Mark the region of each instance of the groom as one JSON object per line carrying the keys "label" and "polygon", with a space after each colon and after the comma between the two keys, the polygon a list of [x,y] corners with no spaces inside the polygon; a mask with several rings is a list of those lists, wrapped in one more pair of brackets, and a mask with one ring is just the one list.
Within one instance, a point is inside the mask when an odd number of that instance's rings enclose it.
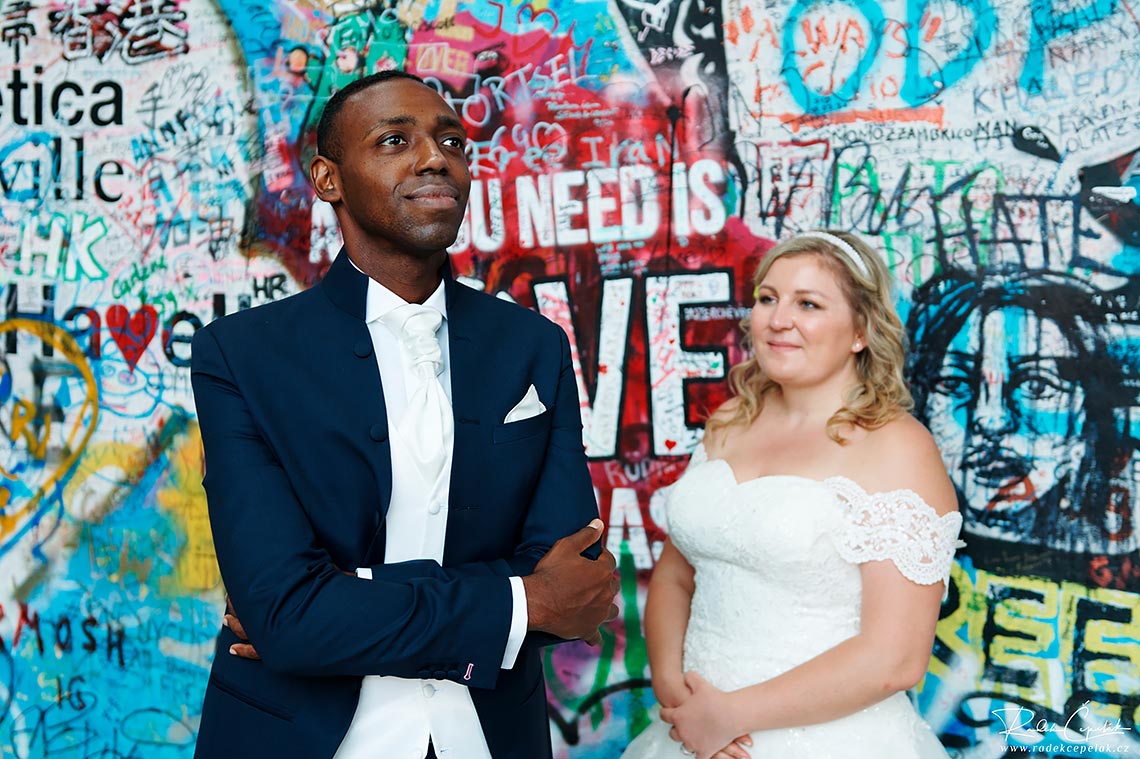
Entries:
{"label": "groom", "polygon": [[[456,759],[532,759],[551,755],[539,645],[561,639],[599,640],[598,626],[616,616],[614,558],[604,550],[596,561],[582,556],[602,535],[582,444],[579,405],[566,335],[538,314],[458,285],[448,275],[446,247],[456,239],[470,188],[463,127],[452,108],[418,78],[388,71],[351,83],[329,99],[318,127],[318,152],[309,169],[315,193],[334,207],[346,244],[319,285],[297,296],[227,317],[198,332],[193,343],[193,384],[205,452],[205,486],[219,566],[240,624],[221,630],[203,708],[196,757],[259,756],[286,759],[393,757]],[[227,654],[242,649],[241,627],[263,660]]]}

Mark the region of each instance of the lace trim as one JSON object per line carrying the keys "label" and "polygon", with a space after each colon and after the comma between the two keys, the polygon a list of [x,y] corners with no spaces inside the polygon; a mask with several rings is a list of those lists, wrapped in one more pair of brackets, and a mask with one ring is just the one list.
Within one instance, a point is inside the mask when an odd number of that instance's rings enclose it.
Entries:
{"label": "lace trim", "polygon": [[843,529],[836,542],[838,553],[846,560],[854,564],[889,559],[907,579],[921,585],[948,582],[954,554],[960,543],[957,539],[962,523],[962,516],[954,511],[941,516],[915,493],[905,489],[869,494],[853,481],[844,477],[832,477],[825,480],[841,501],[847,505]]}

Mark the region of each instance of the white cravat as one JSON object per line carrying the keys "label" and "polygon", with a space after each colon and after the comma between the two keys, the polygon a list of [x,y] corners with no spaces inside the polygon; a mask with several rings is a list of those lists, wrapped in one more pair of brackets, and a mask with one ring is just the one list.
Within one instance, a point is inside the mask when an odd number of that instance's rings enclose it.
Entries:
{"label": "white cravat", "polygon": [[436,333],[444,319],[440,311],[432,307],[413,303],[398,306],[388,312],[380,319],[400,341],[404,353],[405,365],[410,367],[410,385],[405,411],[397,426],[397,432],[426,482],[433,490],[450,458],[443,448],[453,440],[452,407],[438,376],[443,369],[441,348]]}
{"label": "white cravat", "polygon": [[[380,373],[391,441],[392,489],[386,521],[385,564],[427,558],[442,564],[445,540],[454,432],[450,395],[450,362],[444,288],[442,284],[421,306],[408,304],[374,280],[368,280],[366,319]],[[429,735],[440,759],[491,759],[468,688],[453,681],[408,679],[389,676],[368,676],[363,679],[357,710],[334,759],[424,759]],[[503,667],[513,667],[526,631],[526,601],[520,578],[512,578],[513,616]],[[418,351],[409,349],[395,326],[407,320],[405,308],[434,311],[426,317],[432,332],[426,336],[423,361],[414,358]],[[426,411],[415,404],[429,401],[434,405],[426,413],[442,408],[444,420],[424,423],[434,431],[404,429],[411,419]],[[371,578],[371,570],[362,567],[357,574]]]}

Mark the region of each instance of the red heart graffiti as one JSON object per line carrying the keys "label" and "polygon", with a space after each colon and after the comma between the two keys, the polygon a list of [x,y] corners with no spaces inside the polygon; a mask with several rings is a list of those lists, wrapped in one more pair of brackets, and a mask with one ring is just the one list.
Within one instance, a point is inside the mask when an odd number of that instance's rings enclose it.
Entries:
{"label": "red heart graffiti", "polygon": [[106,323],[114,341],[118,346],[132,372],[155,334],[159,316],[154,306],[144,305],[132,314],[123,305],[114,305],[107,309]]}
{"label": "red heart graffiti", "polygon": [[[522,40],[530,31],[540,31],[542,34],[535,34],[536,42],[525,49],[519,48],[516,52],[521,56],[533,51],[539,47],[546,44],[559,26],[558,16],[552,11],[545,8],[536,11],[535,7],[530,2],[520,7],[516,15],[516,24],[518,25],[517,40]],[[528,15],[531,28],[523,28],[523,18],[524,12]],[[546,16],[553,22],[551,27],[544,26],[539,20]]]}

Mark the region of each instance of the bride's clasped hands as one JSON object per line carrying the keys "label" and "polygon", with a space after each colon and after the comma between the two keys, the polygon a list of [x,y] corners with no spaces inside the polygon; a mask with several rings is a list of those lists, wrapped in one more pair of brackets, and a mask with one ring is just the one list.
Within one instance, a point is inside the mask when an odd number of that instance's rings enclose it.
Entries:
{"label": "bride's clasped hands", "polygon": [[752,745],[752,739],[737,728],[732,695],[717,688],[692,670],[683,675],[683,692],[674,706],[663,706],[661,710],[661,720],[672,725],[669,736],[680,744],[682,753],[694,755],[698,759],[751,759],[745,748]]}

